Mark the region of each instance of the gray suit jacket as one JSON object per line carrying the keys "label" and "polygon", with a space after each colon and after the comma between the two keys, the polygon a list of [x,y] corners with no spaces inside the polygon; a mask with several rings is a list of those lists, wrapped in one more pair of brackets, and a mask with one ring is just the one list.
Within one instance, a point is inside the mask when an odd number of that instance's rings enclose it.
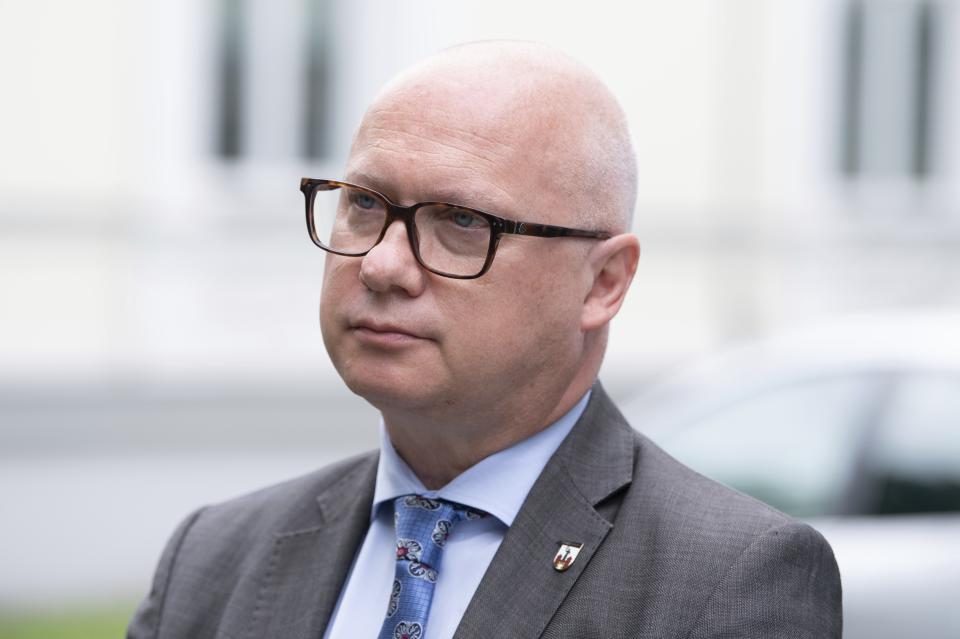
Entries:
{"label": "gray suit jacket", "polygon": [[[598,384],[584,414],[538,478],[490,565],[457,630],[456,638],[570,638],[841,637],[841,593],[839,573],[831,549],[817,532],[767,506],[716,483],[683,466],[629,426]],[[234,500],[199,510],[179,526],[162,555],[152,588],[131,622],[127,639],[320,639],[368,525],[377,464],[376,454],[368,454]],[[557,572],[551,563],[561,540],[584,543],[578,558],[566,572]]]}

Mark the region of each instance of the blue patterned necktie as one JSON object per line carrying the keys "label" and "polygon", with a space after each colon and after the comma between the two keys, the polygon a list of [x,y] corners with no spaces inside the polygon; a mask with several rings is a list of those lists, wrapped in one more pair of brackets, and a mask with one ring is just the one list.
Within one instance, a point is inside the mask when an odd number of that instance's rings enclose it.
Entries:
{"label": "blue patterned necktie", "polygon": [[407,494],[394,500],[394,516],[396,535],[396,556],[397,560],[388,608],[378,639],[424,639],[434,590],[439,574],[444,546],[455,523],[464,519],[478,519],[486,514],[455,503]]}

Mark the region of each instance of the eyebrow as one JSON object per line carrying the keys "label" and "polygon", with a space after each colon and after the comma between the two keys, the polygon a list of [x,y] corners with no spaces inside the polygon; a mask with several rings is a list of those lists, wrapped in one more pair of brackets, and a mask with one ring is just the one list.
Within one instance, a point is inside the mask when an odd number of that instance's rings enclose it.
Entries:
{"label": "eyebrow", "polygon": [[344,181],[352,183],[383,192],[386,195],[390,195],[388,191],[385,187],[386,182],[374,175],[358,170],[351,170],[344,174]]}
{"label": "eyebrow", "polygon": [[[510,216],[511,212],[507,210],[504,205],[491,201],[487,193],[482,191],[464,191],[450,186],[442,185],[431,186],[426,196],[416,200],[421,202],[438,201],[486,211],[493,214]],[[400,204],[395,192],[390,186],[390,181],[377,175],[360,170],[351,170],[345,174],[344,180],[349,182],[375,190],[385,195],[396,203]]]}

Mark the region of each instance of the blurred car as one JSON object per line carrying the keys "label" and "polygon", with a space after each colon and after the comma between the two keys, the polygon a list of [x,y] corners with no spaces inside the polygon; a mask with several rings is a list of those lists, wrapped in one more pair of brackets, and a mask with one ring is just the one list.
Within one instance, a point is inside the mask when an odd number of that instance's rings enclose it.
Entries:
{"label": "blurred car", "polygon": [[630,423],[694,469],[809,522],[826,536],[835,552],[843,580],[845,638],[960,639],[960,313],[937,313],[856,317],[768,339],[717,356],[674,377],[621,406]]}

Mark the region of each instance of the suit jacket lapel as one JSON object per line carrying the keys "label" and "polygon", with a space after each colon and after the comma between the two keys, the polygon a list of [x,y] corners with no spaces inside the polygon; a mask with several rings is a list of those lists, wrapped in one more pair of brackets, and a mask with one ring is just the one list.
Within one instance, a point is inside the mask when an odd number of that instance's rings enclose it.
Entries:
{"label": "suit jacket lapel", "polygon": [[365,536],[369,523],[377,463],[376,455],[359,465],[318,496],[317,501],[320,511],[319,525],[282,532],[276,535],[272,552],[260,589],[247,637],[282,637],[286,639],[318,639],[328,623],[356,553]]}
{"label": "suit jacket lapel", "polygon": [[[547,465],[528,495],[517,517],[507,533],[467,609],[455,635],[455,639],[488,636],[508,636],[515,639],[538,637],[613,526],[596,511],[595,506],[631,481],[634,463],[633,440],[630,430],[598,382],[583,415]],[[568,570],[560,573],[553,568],[553,559],[562,542],[582,543],[584,547]]]}

